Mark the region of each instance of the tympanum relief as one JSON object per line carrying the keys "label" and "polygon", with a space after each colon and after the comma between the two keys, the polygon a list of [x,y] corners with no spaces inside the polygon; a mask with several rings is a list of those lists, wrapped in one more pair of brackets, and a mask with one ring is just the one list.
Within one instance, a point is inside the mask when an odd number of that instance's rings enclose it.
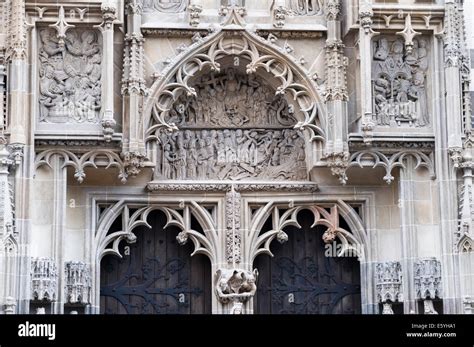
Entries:
{"label": "tympanum relief", "polygon": [[400,126],[423,127],[428,126],[430,122],[427,98],[427,74],[429,61],[428,52],[428,40],[421,38],[414,41],[414,46],[411,52],[406,51],[403,39],[392,39],[388,37],[383,37],[374,42],[373,64],[372,68],[373,78],[374,121],[381,126],[400,127]]}
{"label": "tympanum relief", "polygon": [[101,37],[96,31],[90,30],[71,29],[67,31],[66,36],[63,43],[58,39],[53,29],[46,28],[39,30],[39,121],[46,123],[97,123],[99,119],[99,113],[101,105],[101,62],[102,58]]}
{"label": "tympanum relief", "polygon": [[144,0],[143,3],[144,12],[153,12],[174,13],[178,13],[186,11],[187,5],[189,0]]}
{"label": "tympanum relief", "polygon": [[293,106],[288,104],[284,97],[275,95],[275,91],[260,82],[252,75],[239,74],[231,68],[224,73],[202,77],[195,85],[196,97],[181,96],[173,107],[169,114],[167,122],[177,124],[180,130],[171,134],[163,131],[159,136],[158,162],[155,174],[155,179],[202,180],[233,180],[252,179],[303,180],[307,178],[305,158],[305,143],[303,135],[292,128],[296,122]]}

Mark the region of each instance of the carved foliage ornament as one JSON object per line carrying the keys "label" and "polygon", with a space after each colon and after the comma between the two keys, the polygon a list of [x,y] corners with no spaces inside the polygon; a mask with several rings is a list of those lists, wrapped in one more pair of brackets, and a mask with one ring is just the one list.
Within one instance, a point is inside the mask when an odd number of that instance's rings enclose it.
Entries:
{"label": "carved foliage ornament", "polygon": [[374,122],[380,126],[396,127],[405,126],[424,127],[430,125],[427,91],[427,75],[429,62],[428,41],[424,38],[416,39],[411,41],[411,50],[407,49],[402,39],[393,39],[389,37],[382,37],[375,42],[374,47],[372,71],[373,78],[372,85],[374,97]]}
{"label": "carved foliage ornament", "polygon": [[102,50],[101,36],[94,30],[71,29],[66,32],[64,39],[59,39],[53,29],[44,28],[39,30],[39,104],[40,116],[39,121],[45,123],[84,123],[95,124],[99,122],[99,113],[101,105],[101,72]]}

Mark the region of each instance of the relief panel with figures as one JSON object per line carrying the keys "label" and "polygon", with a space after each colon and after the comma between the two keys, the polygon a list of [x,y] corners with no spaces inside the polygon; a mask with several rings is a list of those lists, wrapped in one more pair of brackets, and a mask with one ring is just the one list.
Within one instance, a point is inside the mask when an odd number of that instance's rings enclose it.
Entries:
{"label": "relief panel with figures", "polygon": [[58,39],[53,29],[40,29],[39,37],[39,123],[83,123],[94,124],[99,122],[99,113],[101,105],[101,62],[102,58],[101,37],[97,31],[89,30],[71,29],[67,31],[66,36],[63,43]]}
{"label": "relief panel with figures", "polygon": [[169,113],[167,121],[178,125],[180,130],[172,134],[164,132],[159,135],[157,165],[154,175],[156,179],[240,180],[249,179],[303,180],[307,178],[307,172],[305,158],[305,143],[303,134],[293,129],[296,122],[293,105],[289,104],[284,97],[275,94],[274,90],[258,81],[253,75],[240,74],[231,68],[220,74],[214,74],[201,78],[195,85],[196,97],[190,98],[180,97]]}
{"label": "relief panel with figures", "polygon": [[430,123],[427,93],[427,77],[429,61],[428,48],[428,41],[422,38],[415,40],[412,49],[407,49],[402,39],[392,39],[388,37],[381,37],[374,43],[373,64],[372,68],[374,104],[374,117],[377,125],[393,127],[407,126],[414,127],[427,127]]}

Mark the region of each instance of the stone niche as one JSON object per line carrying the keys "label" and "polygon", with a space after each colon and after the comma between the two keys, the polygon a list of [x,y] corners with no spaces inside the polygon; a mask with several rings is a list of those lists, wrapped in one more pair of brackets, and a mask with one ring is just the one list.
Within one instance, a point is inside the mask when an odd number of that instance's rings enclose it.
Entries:
{"label": "stone niche", "polygon": [[58,39],[55,30],[51,28],[39,28],[38,33],[38,116],[38,129],[58,129],[57,124],[74,124],[75,129],[100,127],[100,115],[102,86],[101,82],[102,44],[102,37],[97,30],[74,28],[69,29],[64,40]]}
{"label": "stone niche", "polygon": [[180,96],[167,115],[167,122],[176,124],[180,130],[173,133],[161,132],[155,144],[156,157],[155,180],[304,180],[308,179],[305,152],[305,140],[302,133],[293,129],[296,122],[294,105],[288,103],[283,95],[276,95],[275,90],[254,75],[248,75],[229,67],[220,73],[210,73],[196,80],[193,87],[196,93],[195,97]]}
{"label": "stone niche", "polygon": [[378,127],[391,129],[404,128],[412,128],[417,130],[429,128],[431,121],[428,93],[429,57],[429,38],[422,36],[415,38],[411,49],[407,49],[402,38],[395,36],[378,36],[373,43],[372,83],[373,103],[373,121]]}

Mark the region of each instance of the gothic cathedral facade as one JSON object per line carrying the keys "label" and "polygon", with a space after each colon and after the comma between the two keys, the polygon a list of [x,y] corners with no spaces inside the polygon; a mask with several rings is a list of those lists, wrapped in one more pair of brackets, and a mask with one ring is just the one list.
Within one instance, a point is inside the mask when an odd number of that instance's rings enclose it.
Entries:
{"label": "gothic cathedral facade", "polygon": [[0,0],[0,313],[113,314],[203,314],[315,313],[326,314],[432,314],[474,313],[474,137],[470,95],[470,59],[466,43],[462,0],[62,0]]}

